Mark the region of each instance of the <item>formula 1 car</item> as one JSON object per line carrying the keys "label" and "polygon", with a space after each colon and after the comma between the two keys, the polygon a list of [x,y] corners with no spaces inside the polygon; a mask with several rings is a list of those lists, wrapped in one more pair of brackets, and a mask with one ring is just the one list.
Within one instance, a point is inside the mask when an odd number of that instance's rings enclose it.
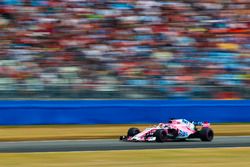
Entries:
{"label": "formula 1 car", "polygon": [[185,140],[189,138],[200,138],[201,141],[212,141],[214,136],[214,132],[213,131],[210,127],[210,123],[206,122],[191,122],[185,119],[170,119],[168,123],[160,123],[156,126],[150,127],[152,128],[147,128],[143,131],[142,132],[137,128],[130,128],[127,133],[127,136],[120,136],[120,140],[125,141],[151,141],[162,142],[176,140]]}

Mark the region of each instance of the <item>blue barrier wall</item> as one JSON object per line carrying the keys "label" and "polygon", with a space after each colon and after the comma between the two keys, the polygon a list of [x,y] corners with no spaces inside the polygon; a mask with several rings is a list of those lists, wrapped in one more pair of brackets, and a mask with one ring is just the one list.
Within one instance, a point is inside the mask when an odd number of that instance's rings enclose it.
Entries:
{"label": "blue barrier wall", "polygon": [[25,101],[0,101],[0,125],[21,125],[44,124],[117,124],[140,123],[152,123],[165,122],[170,118],[185,118],[191,120],[217,122],[250,122],[250,100],[235,100],[231,101],[219,100],[174,100],[77,100],[72,101],[68,100],[64,101],[43,101],[35,100]]}

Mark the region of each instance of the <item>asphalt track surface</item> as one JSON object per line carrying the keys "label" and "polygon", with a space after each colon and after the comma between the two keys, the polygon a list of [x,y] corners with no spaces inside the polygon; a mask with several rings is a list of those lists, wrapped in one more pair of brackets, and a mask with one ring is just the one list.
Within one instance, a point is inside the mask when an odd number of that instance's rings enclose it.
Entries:
{"label": "asphalt track surface", "polygon": [[211,142],[202,142],[198,139],[194,139],[180,142],[174,141],[176,142],[166,142],[162,143],[150,142],[125,142],[117,140],[112,139],[100,140],[79,140],[57,141],[39,141],[5,142],[0,142],[0,153],[29,152],[56,152],[79,151],[96,151],[119,150],[128,150],[151,149],[165,149],[188,148],[207,148],[230,147],[250,147],[250,136],[239,136],[237,137],[217,137]]}

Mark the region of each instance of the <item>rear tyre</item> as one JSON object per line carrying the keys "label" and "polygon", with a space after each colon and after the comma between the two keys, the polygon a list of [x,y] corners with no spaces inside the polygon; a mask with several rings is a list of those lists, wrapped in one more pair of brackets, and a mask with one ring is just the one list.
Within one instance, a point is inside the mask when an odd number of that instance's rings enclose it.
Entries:
{"label": "rear tyre", "polygon": [[167,134],[165,130],[163,129],[159,129],[155,131],[157,132],[154,133],[154,135],[156,138],[156,142],[164,142],[166,138]]}
{"label": "rear tyre", "polygon": [[138,128],[130,128],[127,133],[128,138],[129,137],[132,137],[141,132],[140,131]]}
{"label": "rear tyre", "polygon": [[199,134],[201,141],[212,141],[214,136],[214,133],[212,129],[210,128],[205,127],[207,128],[202,128],[199,133]]}

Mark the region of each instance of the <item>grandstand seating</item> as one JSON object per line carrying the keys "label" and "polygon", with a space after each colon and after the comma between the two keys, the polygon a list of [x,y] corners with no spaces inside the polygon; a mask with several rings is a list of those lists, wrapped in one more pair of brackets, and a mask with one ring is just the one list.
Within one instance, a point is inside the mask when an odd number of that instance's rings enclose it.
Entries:
{"label": "grandstand seating", "polygon": [[149,99],[153,98],[170,99],[250,99],[250,0],[244,0],[157,0],[1,0],[0,5],[0,98],[122,98]]}

